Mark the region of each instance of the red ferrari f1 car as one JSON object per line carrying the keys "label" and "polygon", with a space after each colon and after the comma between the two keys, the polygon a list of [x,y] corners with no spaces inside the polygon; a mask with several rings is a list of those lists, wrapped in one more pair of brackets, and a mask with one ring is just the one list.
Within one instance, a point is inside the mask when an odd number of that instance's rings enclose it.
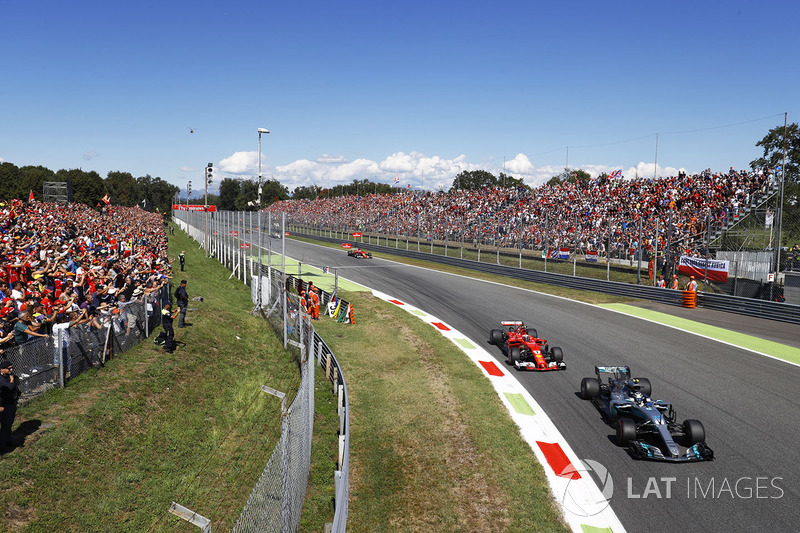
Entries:
{"label": "red ferrari f1 car", "polygon": [[365,252],[359,248],[355,248],[357,249],[352,249],[347,252],[349,256],[355,257],[361,259],[371,259],[372,257],[371,252]]}
{"label": "red ferrari f1 car", "polygon": [[526,327],[522,321],[502,321],[501,326],[507,330],[497,329],[491,329],[489,342],[498,346],[507,358],[507,363],[519,370],[526,369],[540,371],[561,370],[566,369],[566,365],[563,361],[563,353],[560,347],[549,347],[547,340],[539,338],[536,329]]}

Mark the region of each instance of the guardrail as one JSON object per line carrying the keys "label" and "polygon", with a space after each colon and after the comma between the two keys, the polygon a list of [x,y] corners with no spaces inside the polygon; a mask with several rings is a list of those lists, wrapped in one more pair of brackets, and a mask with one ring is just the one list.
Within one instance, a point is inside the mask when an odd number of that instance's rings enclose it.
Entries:
{"label": "guardrail", "polygon": [[[365,243],[356,243],[362,249],[415,259],[528,281],[581,290],[597,292],[663,303],[678,306],[682,306],[682,291],[572,276],[562,274],[531,270],[421,252]],[[791,304],[760,300],[714,293],[697,292],[697,306],[715,310],[792,323],[800,324],[800,306]],[[297,232],[292,235],[325,242],[342,243],[341,239]]]}
{"label": "guardrail", "polygon": [[342,370],[336,357],[321,337],[314,331],[314,343],[316,347],[316,355],[319,366],[325,369],[326,375],[332,384],[333,392],[338,397],[339,433],[338,460],[334,479],[335,485],[335,509],[331,533],[344,533],[346,529],[349,506],[349,448],[350,444],[349,421],[349,400],[347,387]]}

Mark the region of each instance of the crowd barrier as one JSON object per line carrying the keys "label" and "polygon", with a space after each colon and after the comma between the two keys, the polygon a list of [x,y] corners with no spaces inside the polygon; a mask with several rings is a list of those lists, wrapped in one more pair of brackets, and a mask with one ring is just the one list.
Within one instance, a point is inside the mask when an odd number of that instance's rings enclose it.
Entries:
{"label": "crowd barrier", "polygon": [[5,349],[3,355],[13,363],[15,373],[19,379],[19,387],[22,394],[21,401],[26,401],[52,388],[64,387],[67,382],[89,369],[102,365],[111,358],[128,350],[150,334],[160,323],[160,314],[164,303],[170,300],[170,285],[168,284],[142,298],[123,305],[113,313],[99,316],[97,324],[85,324],[69,327],[54,326],[52,334],[45,338],[37,336],[24,344]]}

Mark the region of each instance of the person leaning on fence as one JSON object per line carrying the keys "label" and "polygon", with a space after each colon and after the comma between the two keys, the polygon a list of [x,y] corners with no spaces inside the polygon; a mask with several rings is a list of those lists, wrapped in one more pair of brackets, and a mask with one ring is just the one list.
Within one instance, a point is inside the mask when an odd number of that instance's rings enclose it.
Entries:
{"label": "person leaning on fence", "polygon": [[685,290],[687,291],[696,292],[697,290],[697,283],[694,276],[690,276],[690,280],[687,284]]}
{"label": "person leaning on fence", "polygon": [[659,288],[666,288],[666,283],[662,274],[658,278],[656,285]]}
{"label": "person leaning on fence", "polygon": [[14,326],[15,342],[19,345],[25,344],[34,337],[47,337],[48,335],[35,331],[38,327],[32,325],[29,313],[26,310],[19,313],[17,324]]}
{"label": "person leaning on fence", "polygon": [[0,452],[6,452],[13,448],[15,444],[13,440],[11,431],[14,421],[16,413],[18,400],[21,394],[18,386],[16,377],[13,373],[13,366],[11,361],[7,359],[3,359],[0,363]]}
{"label": "person leaning on fence", "polygon": [[55,342],[60,337],[61,341],[60,345],[54,351],[54,360],[53,365],[56,369],[63,361],[64,367],[64,377],[67,377],[71,369],[71,358],[69,354],[70,336],[70,328],[76,326],[79,322],[79,314],[73,311],[68,313],[59,313],[56,318],[56,323],[53,327],[53,334]]}

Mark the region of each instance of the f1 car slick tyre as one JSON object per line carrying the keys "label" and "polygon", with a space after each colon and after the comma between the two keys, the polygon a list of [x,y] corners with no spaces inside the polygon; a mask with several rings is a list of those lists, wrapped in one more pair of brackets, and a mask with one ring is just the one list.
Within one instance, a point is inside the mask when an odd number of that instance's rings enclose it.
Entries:
{"label": "f1 car slick tyre", "polygon": [[692,419],[688,419],[683,422],[684,433],[689,446],[706,441],[705,440],[705,434],[704,427],[699,420]]}
{"label": "f1 car slick tyre", "polygon": [[508,362],[510,365],[514,365],[514,363],[521,360],[521,350],[517,347],[513,347],[509,349],[508,356]]}
{"label": "f1 car slick tyre", "polygon": [[501,345],[503,340],[503,334],[502,330],[498,329],[491,329],[490,332],[489,340],[491,344],[497,345]]}
{"label": "f1 car slick tyre", "polygon": [[636,378],[635,382],[639,387],[639,392],[649,397],[652,393],[652,387],[649,379],[645,378]]}
{"label": "f1 car slick tyre", "polygon": [[553,347],[550,352],[550,360],[551,362],[560,363],[563,361],[563,353],[560,347]]}
{"label": "f1 car slick tyre", "polygon": [[634,421],[628,418],[620,418],[617,423],[617,439],[619,443],[625,445],[637,439],[636,425]]}
{"label": "f1 car slick tyre", "polygon": [[589,377],[587,378],[583,378],[581,382],[580,397],[585,400],[590,400],[595,398],[599,396],[600,392],[600,383],[598,379]]}

